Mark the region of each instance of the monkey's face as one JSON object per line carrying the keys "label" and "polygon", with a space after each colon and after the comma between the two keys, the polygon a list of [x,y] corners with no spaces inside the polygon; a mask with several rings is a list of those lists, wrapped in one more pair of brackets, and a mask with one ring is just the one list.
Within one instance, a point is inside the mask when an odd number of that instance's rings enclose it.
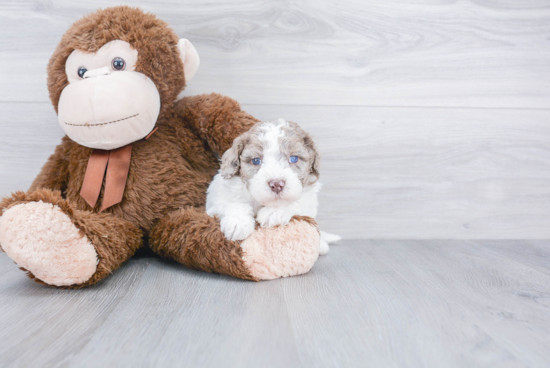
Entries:
{"label": "monkey's face", "polygon": [[[138,60],[138,51],[132,48],[128,42],[115,40],[105,44],[96,52],[88,53],[75,49],[69,56],[65,64],[65,72],[69,83],[61,92],[58,107],[59,123],[69,137],[76,142],[87,147],[108,150],[118,148],[143,138],[153,130],[160,112],[161,98],[156,85],[146,74],[136,71]],[[185,39],[181,39],[177,48],[184,66],[180,73],[186,73],[188,81],[198,69],[199,60],[195,48]]]}
{"label": "monkey's face", "polygon": [[200,61],[196,50],[188,40],[179,38],[167,23],[139,9],[126,6],[117,6],[92,13],[75,22],[65,33],[49,61],[48,68],[48,89],[52,103],[58,114],[60,125],[71,139],[86,147],[109,150],[118,148],[143,138],[153,130],[163,106],[172,104],[199,67]]}
{"label": "monkey's face", "polygon": [[145,137],[154,127],[160,111],[160,95],[153,81],[144,74],[135,71],[138,54],[138,50],[133,50],[127,42],[116,40],[103,45],[96,53],[86,53],[76,50],[71,53],[66,62],[65,69],[69,83],[62,91],[58,108],[59,123],[71,139],[84,146],[108,150],[124,146]]}

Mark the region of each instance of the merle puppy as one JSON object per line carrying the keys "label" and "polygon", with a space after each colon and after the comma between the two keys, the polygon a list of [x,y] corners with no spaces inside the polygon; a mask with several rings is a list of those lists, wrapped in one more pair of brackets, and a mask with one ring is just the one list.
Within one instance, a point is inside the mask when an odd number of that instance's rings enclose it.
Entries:
{"label": "merle puppy", "polygon": [[[279,119],[274,121],[258,123],[247,132],[235,139],[231,148],[223,154],[220,172],[214,178],[207,191],[206,208],[208,215],[219,217],[222,231],[228,240],[244,240],[254,231],[256,221],[263,227],[286,225],[295,214],[316,218],[318,203],[317,195],[321,187],[318,168],[320,158],[313,139],[295,123]],[[321,232],[320,254],[326,254],[329,250],[328,244],[340,240],[339,236]]]}

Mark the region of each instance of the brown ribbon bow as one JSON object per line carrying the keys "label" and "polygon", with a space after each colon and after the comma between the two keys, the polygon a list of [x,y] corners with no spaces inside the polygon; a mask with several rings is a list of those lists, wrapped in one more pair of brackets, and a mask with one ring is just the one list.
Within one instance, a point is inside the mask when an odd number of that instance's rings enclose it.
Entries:
{"label": "brown ribbon bow", "polygon": [[94,209],[100,194],[104,177],[105,175],[105,189],[101,209],[102,211],[122,201],[124,190],[128,175],[130,165],[132,149],[132,144],[111,151],[94,149],[89,159],[80,194],[83,199]]}
{"label": "brown ribbon bow", "polygon": [[[122,199],[128,175],[131,160],[132,144],[116,149],[108,151],[106,150],[94,149],[89,159],[80,194],[83,199],[94,209],[100,194],[104,176],[106,171],[104,195],[100,212],[122,201]],[[157,131],[158,127],[156,127],[143,139],[147,140]]]}

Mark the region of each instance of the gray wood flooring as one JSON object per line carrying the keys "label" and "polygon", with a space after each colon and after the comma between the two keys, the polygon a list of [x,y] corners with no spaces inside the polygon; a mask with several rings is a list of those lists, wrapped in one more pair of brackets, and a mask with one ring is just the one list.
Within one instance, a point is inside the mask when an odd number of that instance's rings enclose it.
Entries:
{"label": "gray wood flooring", "polygon": [[347,241],[333,247],[327,256],[321,257],[311,272],[303,276],[258,283],[249,282],[187,269],[178,264],[151,257],[134,258],[101,284],[84,290],[58,290],[33,283],[2,253],[0,261],[0,366],[7,367],[421,367],[550,367],[550,241],[382,240]]}
{"label": "gray wood flooring", "polygon": [[[243,105],[245,109],[259,118],[269,119],[279,116],[291,116],[314,135],[322,150],[321,181],[324,185],[321,193],[318,219],[321,229],[351,238],[550,238],[550,110],[510,110],[486,109],[480,110],[458,109],[451,113],[445,108],[432,109],[428,117],[423,108],[352,107]],[[4,143],[0,146],[0,195],[6,195],[13,191],[27,189],[45,161],[63,135],[51,106],[46,103],[20,104],[0,103],[0,120],[7,122],[0,137]],[[357,126],[362,126],[362,134],[353,137]]]}
{"label": "gray wood flooring", "polygon": [[[167,21],[181,37],[189,38],[201,55],[201,67],[183,95],[217,92],[236,98],[251,113],[262,119],[284,118],[298,122],[315,136],[323,153],[319,221],[321,228],[349,239],[385,238],[389,240],[344,240],[318,261],[310,273],[295,278],[253,283],[191,270],[152,256],[134,257],[100,285],[83,290],[57,290],[32,283],[4,254],[0,252],[0,367],[546,367],[550,366],[550,240],[503,240],[508,239],[550,239],[550,0],[340,0],[281,1],[277,0],[126,0],[126,4],[140,6]],[[27,188],[62,135],[46,89],[46,64],[61,36],[74,21],[98,8],[121,3],[108,0],[1,0],[0,9],[0,197]],[[408,239],[456,239],[452,240],[397,240]]]}
{"label": "gray wood flooring", "polygon": [[550,78],[548,37],[550,33],[550,3],[546,0],[485,0],[467,1],[445,0],[418,1],[410,0],[316,0],[294,1],[266,0],[154,0],[128,0],[123,2],[110,0],[3,0],[0,4],[0,18],[3,36],[0,41],[1,101],[48,101],[45,79],[46,62],[65,31],[74,21],[98,8],[122,4],[133,5],[154,13],[169,23],[180,36],[192,40],[201,56],[201,69],[186,92],[193,94],[216,91],[232,96],[243,103],[260,104],[457,107],[550,108]]}
{"label": "gray wood flooring", "polygon": [[[139,6],[166,20],[180,36],[191,40],[201,55],[201,67],[183,95],[213,92],[227,94],[242,103],[245,109],[261,119],[285,118],[302,124],[317,140],[323,154],[321,180],[325,184],[320,199],[319,223],[325,229],[348,238],[408,238],[549,239],[550,231],[550,0],[405,1],[389,0],[310,0],[306,1],[238,0],[229,2],[222,0],[129,0],[124,3]],[[2,0],[0,10],[0,197],[28,187],[62,135],[47,95],[45,70],[48,60],[65,30],[76,20],[99,7],[115,6],[119,1],[25,0]]]}

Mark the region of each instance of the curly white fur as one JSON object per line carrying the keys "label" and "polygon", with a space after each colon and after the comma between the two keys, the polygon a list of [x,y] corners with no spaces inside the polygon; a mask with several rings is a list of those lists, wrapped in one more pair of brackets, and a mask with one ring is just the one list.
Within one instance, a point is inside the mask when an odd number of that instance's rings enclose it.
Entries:
{"label": "curly white fur", "polygon": [[[292,134],[292,126],[282,119],[272,122],[260,123],[255,129],[255,150],[261,150],[261,166],[249,168],[247,179],[237,175],[224,179],[221,172],[215,176],[207,191],[206,210],[209,215],[219,217],[221,229],[228,240],[243,240],[253,233],[256,221],[263,227],[270,227],[288,224],[291,218],[296,215],[307,216],[315,218],[317,214],[318,200],[317,196],[322,184],[318,182],[304,186],[297,167],[290,167],[288,149],[285,153],[281,146],[281,138],[288,134]],[[320,254],[325,254],[329,252],[329,244],[340,240],[339,236],[321,232],[320,243]],[[271,188],[269,183],[275,180],[284,181],[284,189],[279,193],[275,193]],[[246,147],[242,146],[238,155],[245,151]],[[312,167],[307,167],[308,175]]]}

